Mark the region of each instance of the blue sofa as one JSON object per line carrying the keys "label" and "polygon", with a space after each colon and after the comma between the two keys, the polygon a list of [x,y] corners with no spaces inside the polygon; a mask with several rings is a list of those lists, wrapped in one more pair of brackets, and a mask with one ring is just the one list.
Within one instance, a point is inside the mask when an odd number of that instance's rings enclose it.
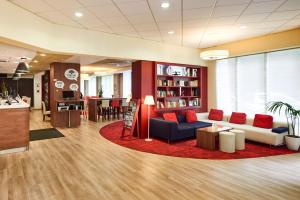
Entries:
{"label": "blue sofa", "polygon": [[177,115],[178,124],[175,122],[167,121],[162,118],[151,118],[150,121],[150,136],[152,137],[156,137],[158,138],[167,140],[168,142],[172,141],[176,141],[191,138],[195,138],[196,136],[196,130],[199,128],[208,127],[212,125],[211,123],[203,122],[199,121],[191,123],[187,123],[184,115]]}

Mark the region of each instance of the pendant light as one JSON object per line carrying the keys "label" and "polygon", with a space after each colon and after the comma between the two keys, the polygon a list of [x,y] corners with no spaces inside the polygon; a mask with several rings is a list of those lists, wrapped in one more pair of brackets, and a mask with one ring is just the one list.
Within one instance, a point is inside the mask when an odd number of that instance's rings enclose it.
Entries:
{"label": "pendant light", "polygon": [[27,63],[25,62],[20,62],[17,67],[15,73],[18,74],[24,74],[29,72],[29,67]]}

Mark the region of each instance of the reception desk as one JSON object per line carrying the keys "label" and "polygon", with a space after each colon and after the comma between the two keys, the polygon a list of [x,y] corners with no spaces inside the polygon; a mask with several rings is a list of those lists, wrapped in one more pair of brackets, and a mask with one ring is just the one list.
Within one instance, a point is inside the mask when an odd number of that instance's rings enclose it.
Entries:
{"label": "reception desk", "polygon": [[13,103],[10,105],[4,104],[4,101],[2,101],[0,107],[0,154],[16,152],[24,151],[29,148],[29,105],[24,102],[20,101],[19,103]]}

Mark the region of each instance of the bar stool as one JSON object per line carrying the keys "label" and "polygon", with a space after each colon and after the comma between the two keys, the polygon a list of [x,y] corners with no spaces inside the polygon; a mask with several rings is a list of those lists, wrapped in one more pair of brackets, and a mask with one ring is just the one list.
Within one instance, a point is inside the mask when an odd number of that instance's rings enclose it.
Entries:
{"label": "bar stool", "polygon": [[112,100],[111,103],[112,109],[113,117],[115,120],[115,116],[117,113],[117,117],[119,120],[120,110],[120,100]]}
{"label": "bar stool", "polygon": [[102,100],[101,103],[101,111],[102,121],[108,119],[109,121],[110,117],[110,101],[108,100]]}

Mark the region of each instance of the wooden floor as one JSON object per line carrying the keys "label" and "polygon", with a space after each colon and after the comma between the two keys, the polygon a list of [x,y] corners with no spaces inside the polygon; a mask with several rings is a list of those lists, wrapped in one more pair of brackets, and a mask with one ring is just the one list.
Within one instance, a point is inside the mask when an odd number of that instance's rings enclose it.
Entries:
{"label": "wooden floor", "polygon": [[[82,124],[79,128],[65,129],[58,129],[67,137],[61,138],[31,142],[29,152],[6,155],[0,155],[0,199],[41,200],[95,200],[124,199],[128,200],[141,199],[153,200],[158,199],[195,199],[199,200],[204,199],[261,199],[265,200],[286,199],[300,200],[300,154],[251,159],[231,160],[221,161],[168,157],[139,152],[122,147],[112,143],[101,137],[98,132],[103,123],[96,123],[82,120]],[[51,127],[48,122],[42,122],[42,117],[40,111],[31,111],[31,129],[38,129]]]}

